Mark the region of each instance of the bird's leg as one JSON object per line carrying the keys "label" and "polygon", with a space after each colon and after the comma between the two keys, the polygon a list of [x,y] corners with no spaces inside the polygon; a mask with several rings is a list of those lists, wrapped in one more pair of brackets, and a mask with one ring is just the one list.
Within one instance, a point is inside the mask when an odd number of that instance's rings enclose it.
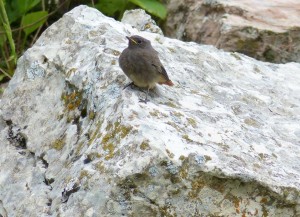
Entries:
{"label": "bird's leg", "polygon": [[148,98],[150,87],[148,87],[145,99],[139,99],[139,102],[142,102],[146,104],[149,100],[148,99]]}
{"label": "bird's leg", "polygon": [[134,84],[134,82],[131,82],[127,84],[123,87],[123,90],[130,86],[132,87]]}

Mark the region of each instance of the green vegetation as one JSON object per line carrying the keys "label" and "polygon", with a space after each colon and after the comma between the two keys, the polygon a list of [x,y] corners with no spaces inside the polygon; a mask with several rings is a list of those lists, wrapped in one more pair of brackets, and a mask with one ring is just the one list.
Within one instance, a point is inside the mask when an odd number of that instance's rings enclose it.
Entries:
{"label": "green vegetation", "polygon": [[[0,0],[0,48],[1,52],[0,71],[0,81],[10,79],[14,72],[16,65],[18,54],[22,53],[26,47],[30,46],[36,39],[39,33],[39,31],[47,20],[48,14],[44,7],[37,7],[43,0],[13,0],[4,2],[4,0]],[[27,40],[29,36],[31,36],[31,40]],[[34,34],[32,33],[37,32]]]}
{"label": "green vegetation", "polygon": [[95,4],[95,7],[108,16],[110,16],[120,20],[125,10],[136,8],[137,6],[145,10],[149,13],[163,20],[164,19],[166,18],[167,12],[165,6],[158,0],[101,0],[99,3]]}
{"label": "green vegetation", "polygon": [[164,20],[167,14],[166,7],[161,2],[161,0],[81,0],[77,1],[67,0],[61,0],[57,2],[53,0],[48,1],[44,0],[0,0],[0,79],[0,83],[8,81],[13,75],[15,70],[18,57],[28,48],[32,46],[43,30],[44,30],[51,24],[60,18],[64,13],[81,4],[85,4],[96,8],[106,15],[114,18],[120,20],[125,10],[140,8],[144,9],[150,14],[156,17],[157,20]]}

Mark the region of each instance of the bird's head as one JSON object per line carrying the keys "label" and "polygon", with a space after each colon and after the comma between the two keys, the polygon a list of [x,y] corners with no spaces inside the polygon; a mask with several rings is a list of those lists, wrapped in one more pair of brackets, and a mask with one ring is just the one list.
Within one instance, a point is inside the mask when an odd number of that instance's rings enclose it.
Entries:
{"label": "bird's head", "polygon": [[130,48],[145,48],[151,46],[151,42],[148,40],[140,36],[136,35],[130,37],[126,36],[126,37],[129,41],[128,46]]}

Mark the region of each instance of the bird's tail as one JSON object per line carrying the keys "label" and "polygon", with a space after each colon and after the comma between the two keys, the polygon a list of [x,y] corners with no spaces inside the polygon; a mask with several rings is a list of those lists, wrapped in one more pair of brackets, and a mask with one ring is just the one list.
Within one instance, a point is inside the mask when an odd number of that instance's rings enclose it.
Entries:
{"label": "bird's tail", "polygon": [[164,82],[159,82],[160,85],[164,85],[163,84],[165,85],[172,86],[174,85],[172,81],[170,80],[168,80]]}

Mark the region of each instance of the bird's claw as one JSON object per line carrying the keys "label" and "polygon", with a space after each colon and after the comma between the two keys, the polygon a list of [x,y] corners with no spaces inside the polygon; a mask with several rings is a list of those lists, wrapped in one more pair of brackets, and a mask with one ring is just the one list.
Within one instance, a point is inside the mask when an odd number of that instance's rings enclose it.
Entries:
{"label": "bird's claw", "polygon": [[135,86],[134,82],[131,82],[127,84],[123,87],[123,90],[130,86],[132,89],[132,86]]}
{"label": "bird's claw", "polygon": [[147,104],[147,102],[151,101],[149,100],[147,98],[145,99],[141,99],[140,97],[139,102],[141,102]]}

